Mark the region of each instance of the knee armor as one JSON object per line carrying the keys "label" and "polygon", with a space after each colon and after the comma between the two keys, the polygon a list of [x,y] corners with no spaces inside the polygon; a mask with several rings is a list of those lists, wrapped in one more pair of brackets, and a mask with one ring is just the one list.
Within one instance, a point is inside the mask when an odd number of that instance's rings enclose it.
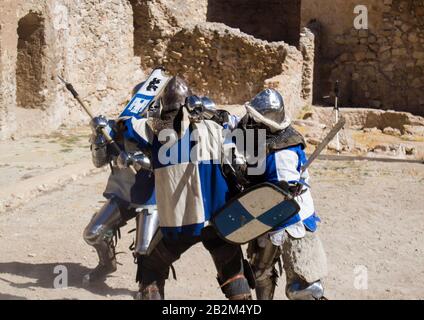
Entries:
{"label": "knee armor", "polygon": [[112,199],[107,202],[99,212],[95,214],[87,227],[85,228],[83,237],[86,242],[90,245],[95,245],[101,242],[106,238],[112,238],[114,233],[115,229],[117,229],[122,222],[122,219],[118,204]]}
{"label": "knee armor", "polygon": [[303,285],[299,282],[295,282],[287,286],[286,293],[287,297],[291,300],[322,300],[324,297],[324,289],[321,281],[317,281],[317,282],[310,284]]}

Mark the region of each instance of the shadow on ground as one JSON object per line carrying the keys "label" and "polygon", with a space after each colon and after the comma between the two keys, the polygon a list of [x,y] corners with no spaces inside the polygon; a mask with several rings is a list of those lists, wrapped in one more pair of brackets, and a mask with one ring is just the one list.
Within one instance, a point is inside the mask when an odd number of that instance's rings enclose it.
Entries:
{"label": "shadow on ground", "polygon": [[[55,278],[59,276],[53,272],[57,266],[65,266],[68,272],[68,288],[77,288],[86,290],[94,294],[106,296],[107,295],[112,296],[125,295],[132,296],[133,292],[131,290],[123,288],[113,288],[102,282],[87,286],[82,284],[82,277],[91,270],[90,269],[80,264],[72,263],[61,263],[39,264],[35,264],[16,262],[12,262],[8,263],[0,263],[0,275],[9,274],[34,279],[36,282],[18,283],[8,280],[1,276],[0,277],[0,282],[6,282],[11,286],[20,289],[26,289],[33,290],[38,288],[53,289],[54,291],[54,284]],[[26,298],[4,294],[0,292],[0,300],[7,300],[24,299]]]}

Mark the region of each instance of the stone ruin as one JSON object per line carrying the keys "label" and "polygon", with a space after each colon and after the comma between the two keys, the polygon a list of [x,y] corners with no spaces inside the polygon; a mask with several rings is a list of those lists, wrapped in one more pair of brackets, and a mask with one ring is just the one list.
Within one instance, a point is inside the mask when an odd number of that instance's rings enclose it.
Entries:
{"label": "stone ruin", "polygon": [[[342,105],[353,107],[369,107],[387,110],[405,111],[424,116],[424,0],[342,0],[324,1],[302,0],[302,23],[306,23],[312,19],[316,19],[320,22],[321,30],[319,39],[320,43],[317,55],[317,64],[314,100],[318,102],[326,102],[321,98],[330,92],[336,78],[342,82]],[[358,4],[365,5],[368,9],[369,30],[355,30],[352,20],[352,13]]]}
{"label": "stone ruin", "polygon": [[198,94],[210,96],[220,104],[243,104],[264,87],[274,87],[284,94],[288,108],[294,118],[301,108],[316,103],[325,103],[322,97],[331,93],[332,82],[336,79],[342,80],[344,106],[370,106],[423,113],[424,99],[423,1],[365,0],[361,2],[370,7],[370,29],[366,32],[353,30],[353,8],[356,1],[328,0],[317,1],[306,0],[78,0],[0,0],[0,139],[43,133],[63,125],[73,125],[88,120],[57,79],[60,74],[73,83],[83,97],[99,114],[117,114],[129,98],[132,87],[143,79],[154,66],[164,65],[170,73],[183,75]]}

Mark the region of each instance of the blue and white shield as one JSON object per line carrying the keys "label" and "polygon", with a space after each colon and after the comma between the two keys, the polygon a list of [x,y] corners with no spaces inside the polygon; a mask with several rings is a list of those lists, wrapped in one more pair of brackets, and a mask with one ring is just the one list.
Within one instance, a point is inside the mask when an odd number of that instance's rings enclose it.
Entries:
{"label": "blue and white shield", "polygon": [[301,209],[295,200],[288,200],[286,193],[282,190],[274,185],[269,183],[264,183],[249,189],[227,203],[225,207],[216,214],[213,220],[215,227],[222,238],[231,243],[238,244],[244,244],[249,242],[272,230],[274,228],[284,223],[298,213]]}

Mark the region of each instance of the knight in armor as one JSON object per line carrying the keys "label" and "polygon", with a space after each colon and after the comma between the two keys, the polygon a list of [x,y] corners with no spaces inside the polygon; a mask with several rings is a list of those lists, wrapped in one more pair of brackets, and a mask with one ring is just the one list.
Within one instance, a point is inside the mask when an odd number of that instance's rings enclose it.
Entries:
{"label": "knight in armor", "polygon": [[[256,279],[256,295],[259,300],[272,300],[279,275],[284,269],[286,277],[286,296],[292,300],[308,300],[321,299],[325,296],[321,279],[327,275],[327,265],[325,252],[317,233],[317,224],[320,220],[316,214],[309,184],[309,177],[308,170],[301,174],[301,168],[307,161],[305,153],[306,144],[303,137],[292,127],[290,119],[286,115],[283,98],[280,93],[272,89],[268,89],[258,94],[251,102],[246,104],[247,114],[239,123],[237,127],[243,131],[254,130],[254,136],[258,138],[258,130],[266,130],[266,168],[264,173],[260,175],[249,175],[247,169],[250,164],[241,167],[245,178],[242,182],[243,187],[251,187],[265,182],[272,183],[295,196],[301,211],[283,225],[279,226],[269,233],[251,242],[248,248],[248,254]],[[255,141],[246,141],[247,144]]]}
{"label": "knight in armor", "polygon": [[[137,142],[139,149],[148,149],[151,161],[151,168],[156,178],[156,191],[160,228],[163,237],[148,256],[142,256],[138,261],[138,273],[139,291],[138,298],[142,300],[160,300],[165,298],[165,283],[169,276],[171,265],[179,259],[181,255],[194,245],[201,242],[211,255],[217,270],[217,279],[223,292],[228,299],[242,300],[251,298],[246,267],[248,263],[244,259],[240,246],[230,244],[219,238],[215,230],[210,225],[210,220],[215,212],[225,204],[228,198],[228,186],[221,169],[218,152],[213,152],[222,142],[223,128],[216,122],[203,118],[197,120],[193,115],[194,110],[188,111],[187,101],[193,100],[192,94],[186,82],[178,77],[173,77],[166,87],[160,101],[160,109],[154,118],[144,119],[129,119],[125,123],[127,129],[125,138]],[[123,154],[121,158],[122,166],[126,164],[127,155]],[[253,280],[253,275],[249,278]]]}
{"label": "knight in armor", "polygon": [[[127,224],[129,220],[137,218],[137,239],[135,249],[135,256],[146,254],[152,237],[158,226],[158,218],[154,186],[154,175],[147,171],[139,170],[136,175],[128,168],[118,167],[118,160],[119,154],[116,154],[107,142],[102,133],[102,128],[107,128],[112,138],[118,143],[121,148],[131,155],[132,162],[137,169],[150,166],[149,160],[138,148],[137,144],[130,142],[124,138],[124,129],[123,120],[109,121],[102,115],[91,120],[92,135],[90,139],[93,163],[98,168],[109,165],[112,171],[109,177],[104,196],[107,200],[106,204],[94,215],[84,231],[83,237],[87,244],[94,247],[98,255],[99,262],[97,267],[83,277],[83,282],[87,284],[103,280],[110,274],[117,270],[117,262],[115,249],[117,240],[120,236],[120,228]],[[134,95],[143,84],[142,82],[133,89]]]}

